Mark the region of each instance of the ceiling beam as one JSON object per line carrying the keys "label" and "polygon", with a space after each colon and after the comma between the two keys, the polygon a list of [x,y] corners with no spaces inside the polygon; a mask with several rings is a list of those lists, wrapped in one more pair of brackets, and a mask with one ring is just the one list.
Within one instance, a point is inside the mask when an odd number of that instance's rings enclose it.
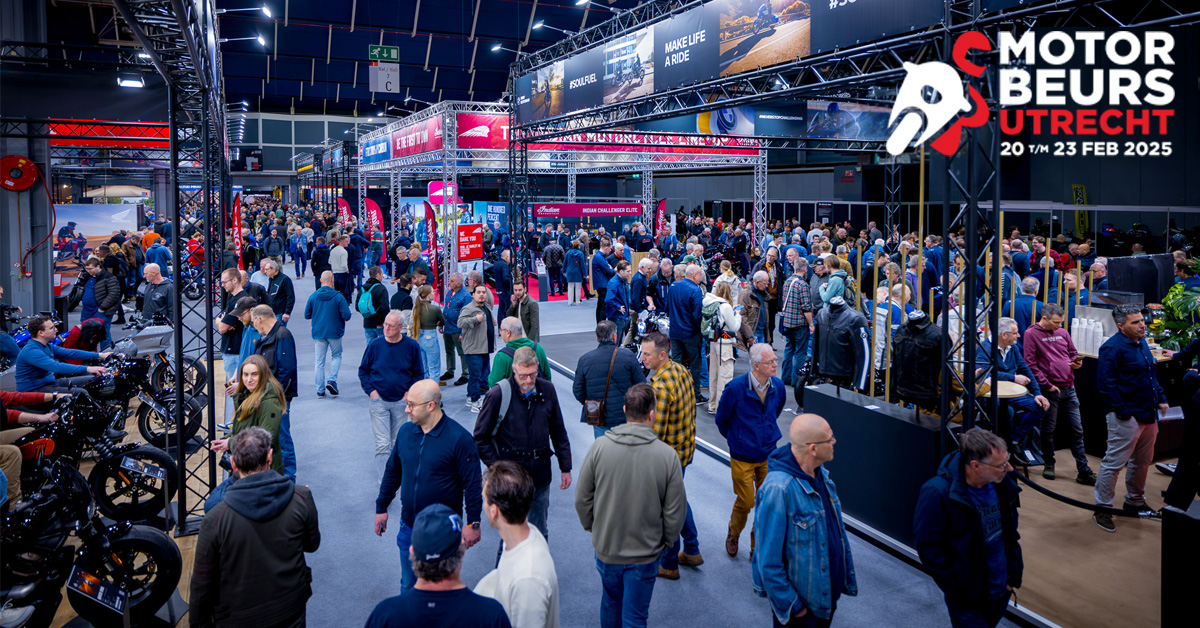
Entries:
{"label": "ceiling beam", "polygon": [[417,0],[415,6],[413,24],[411,33],[409,37],[415,37],[417,30],[421,0]]}
{"label": "ceiling beam", "polygon": [[468,42],[474,41],[475,39],[476,28],[480,11],[480,8],[482,0],[476,0],[471,30],[470,34],[468,38]]}

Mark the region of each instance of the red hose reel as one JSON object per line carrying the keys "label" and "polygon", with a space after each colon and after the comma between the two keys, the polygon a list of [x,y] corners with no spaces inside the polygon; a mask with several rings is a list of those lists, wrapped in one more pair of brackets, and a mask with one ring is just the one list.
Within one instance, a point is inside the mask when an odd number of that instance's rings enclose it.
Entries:
{"label": "red hose reel", "polygon": [[37,182],[38,174],[38,169],[32,160],[19,155],[8,155],[0,159],[0,188],[7,190],[20,192],[30,188]]}

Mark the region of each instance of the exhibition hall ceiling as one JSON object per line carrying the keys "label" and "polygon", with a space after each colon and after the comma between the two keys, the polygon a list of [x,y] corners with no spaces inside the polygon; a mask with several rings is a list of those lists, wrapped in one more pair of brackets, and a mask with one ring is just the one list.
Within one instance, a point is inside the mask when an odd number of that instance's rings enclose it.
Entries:
{"label": "exhibition hall ceiling", "polygon": [[[224,68],[226,100],[230,103],[246,102],[249,111],[311,113],[375,115],[391,106],[407,109],[426,106],[414,101],[404,104],[407,96],[425,101],[454,100],[497,101],[505,90],[515,51],[536,51],[567,36],[558,29],[574,32],[612,17],[613,13],[597,4],[625,10],[639,5],[637,0],[600,0],[584,7],[568,0],[217,0],[216,7],[229,11],[220,16],[220,35],[227,39],[249,38],[220,44]],[[108,2],[89,0],[61,0],[48,4],[49,41],[98,45],[130,45],[131,37]],[[396,92],[371,91],[371,46],[385,46],[381,53],[395,63],[397,72],[386,77]],[[396,59],[391,59],[391,47],[395,47]],[[260,8],[267,6],[269,18]]]}

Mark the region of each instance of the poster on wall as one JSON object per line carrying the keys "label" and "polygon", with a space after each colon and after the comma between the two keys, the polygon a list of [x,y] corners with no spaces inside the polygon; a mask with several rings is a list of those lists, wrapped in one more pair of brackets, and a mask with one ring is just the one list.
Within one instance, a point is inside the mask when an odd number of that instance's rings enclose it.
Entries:
{"label": "poster on wall", "polygon": [[872,140],[885,140],[888,136],[890,108],[859,103],[830,101],[814,99],[808,101],[807,111],[808,121],[807,137],[814,138]]}
{"label": "poster on wall", "polygon": [[813,54],[847,47],[897,34],[923,29],[941,22],[944,16],[945,4],[943,0],[832,0],[828,2],[817,1],[811,4],[812,20],[816,27],[813,31],[811,47]]}
{"label": "poster on wall", "polygon": [[474,214],[486,222],[487,225],[494,227],[497,221],[503,226],[507,224],[509,206],[507,202],[478,201],[473,201]]}
{"label": "poster on wall", "polygon": [[[809,2],[798,0],[719,0],[703,8],[719,13],[720,53],[720,76],[727,76],[807,56],[810,52],[811,24]],[[882,0],[890,3],[898,0]]]}
{"label": "poster on wall", "polygon": [[604,47],[604,67],[603,104],[609,104],[652,94],[655,90],[654,36],[652,28],[647,27],[608,42]]}
{"label": "poster on wall", "polygon": [[558,61],[537,71],[534,76],[532,87],[531,104],[532,116],[535,120],[550,117],[565,113],[564,102],[564,79],[565,65],[563,61]]}
{"label": "poster on wall", "polygon": [[515,99],[516,117],[519,122],[528,122],[534,120],[532,102],[532,96],[534,76],[532,73],[515,78],[514,101]]}
{"label": "poster on wall", "polygon": [[589,108],[602,101],[604,94],[604,51],[599,47],[568,58],[565,62],[565,111],[571,112]]}
{"label": "poster on wall", "polygon": [[390,158],[390,136],[386,134],[361,144],[360,163],[365,164],[371,164],[386,161]]}
{"label": "poster on wall", "polygon": [[98,246],[105,246],[112,236],[123,230],[133,233],[137,228],[137,205],[127,204],[99,204],[77,205],[55,205],[57,224],[61,225],[54,236],[54,273],[61,273],[64,278],[75,277],[82,271],[85,260]]}
{"label": "poster on wall", "polygon": [[719,57],[718,42],[719,11],[702,9],[686,12],[654,25],[655,41],[654,65],[657,70],[656,89],[667,89],[714,78],[718,75]]}
{"label": "poster on wall", "polygon": [[457,229],[458,251],[458,261],[468,261],[482,259],[483,255],[483,236],[481,224],[460,224]]}

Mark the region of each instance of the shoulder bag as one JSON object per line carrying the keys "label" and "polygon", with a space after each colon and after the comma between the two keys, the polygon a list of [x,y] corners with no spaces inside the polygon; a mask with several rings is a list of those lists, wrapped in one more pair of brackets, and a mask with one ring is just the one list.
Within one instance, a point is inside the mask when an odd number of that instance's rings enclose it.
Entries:
{"label": "shoulder bag", "polygon": [[610,362],[604,393],[600,400],[584,400],[586,424],[596,427],[602,427],[606,425],[606,418],[605,414],[607,395],[610,386],[617,353],[621,347],[615,347]]}

